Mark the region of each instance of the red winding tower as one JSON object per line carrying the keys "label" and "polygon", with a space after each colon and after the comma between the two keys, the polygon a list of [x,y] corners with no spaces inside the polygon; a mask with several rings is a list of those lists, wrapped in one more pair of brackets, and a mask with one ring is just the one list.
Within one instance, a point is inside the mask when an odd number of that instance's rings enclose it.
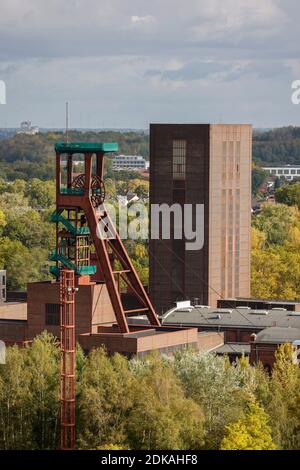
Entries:
{"label": "red winding tower", "polygon": [[[141,282],[122,242],[116,230],[112,225],[104,205],[105,189],[103,178],[104,154],[118,151],[118,145],[114,143],[68,143],[62,142],[56,144],[56,210],[52,215],[51,221],[56,223],[56,249],[49,258],[57,264],[49,269],[59,279],[61,270],[65,268],[74,270],[77,284],[89,282],[90,276],[96,273],[96,266],[91,263],[91,246],[94,246],[98,261],[97,265],[100,272],[96,274],[106,284],[111,302],[114,310],[120,333],[130,333],[126,315],[143,313],[147,315],[150,325],[159,327],[160,323],[149,298]],[[132,310],[126,310],[123,305],[120,290],[120,280],[127,286],[136,299],[138,307]],[[79,154],[83,155],[84,173],[74,176],[74,156]]]}

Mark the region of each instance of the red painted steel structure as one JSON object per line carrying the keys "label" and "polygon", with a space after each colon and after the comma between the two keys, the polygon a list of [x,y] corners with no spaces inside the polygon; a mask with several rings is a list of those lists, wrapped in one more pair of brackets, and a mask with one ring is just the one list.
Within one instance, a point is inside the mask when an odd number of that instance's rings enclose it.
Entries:
{"label": "red painted steel structure", "polygon": [[60,297],[61,313],[60,317],[61,335],[61,409],[60,417],[61,431],[61,450],[70,450],[74,449],[75,443],[75,279],[73,270],[61,270],[60,277]]}
{"label": "red painted steel structure", "polygon": [[[56,191],[57,213],[65,213],[70,214],[73,210],[76,214],[76,220],[84,220],[82,227],[86,224],[90,232],[90,243],[94,245],[101,271],[100,275],[107,286],[111,302],[113,306],[120,333],[130,333],[126,315],[133,314],[133,310],[126,310],[122,303],[120,288],[120,280],[127,287],[137,300],[138,308],[133,309],[135,314],[142,313],[147,315],[150,325],[161,326],[150,300],[141,282],[126,250],[117,232],[110,219],[103,203],[105,191],[103,181],[103,174],[104,156],[107,151],[105,146],[111,146],[115,144],[97,144],[85,143],[58,143],[56,147]],[[84,174],[74,177],[73,170],[73,156],[81,153],[84,157]],[[62,188],[62,157],[66,163],[66,186]],[[61,231],[57,222],[57,250],[59,250]],[[96,156],[95,167],[93,175],[93,155]]]}

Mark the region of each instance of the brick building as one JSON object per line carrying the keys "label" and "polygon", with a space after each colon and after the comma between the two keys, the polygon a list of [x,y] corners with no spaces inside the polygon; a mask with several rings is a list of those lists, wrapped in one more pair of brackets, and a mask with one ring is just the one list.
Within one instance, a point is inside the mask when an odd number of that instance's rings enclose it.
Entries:
{"label": "brick building", "polygon": [[150,205],[166,203],[169,207],[176,203],[181,205],[192,204],[194,208],[197,204],[204,204],[204,248],[193,251],[186,250],[185,239],[174,239],[174,220],[171,226],[171,239],[150,239],[150,296],[158,312],[166,311],[177,300],[198,299],[198,303],[216,306],[218,298],[245,297],[250,296],[250,238],[252,127],[248,125],[169,124],[151,124],[150,129]]}
{"label": "brick building", "polygon": [[250,357],[250,363],[255,364],[253,363],[261,362],[267,370],[271,370],[274,364],[276,351],[279,345],[289,343],[293,345],[295,354],[295,362],[298,362],[297,355],[300,345],[300,328],[296,328],[290,327],[286,328],[278,327],[271,327],[263,330],[256,335],[252,335],[250,344],[251,348]]}

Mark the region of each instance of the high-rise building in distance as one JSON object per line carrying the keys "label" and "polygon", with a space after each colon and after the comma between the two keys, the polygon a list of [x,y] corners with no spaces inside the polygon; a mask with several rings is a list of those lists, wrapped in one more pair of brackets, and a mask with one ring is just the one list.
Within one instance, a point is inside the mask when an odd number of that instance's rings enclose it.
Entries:
{"label": "high-rise building in distance", "polygon": [[194,208],[197,204],[204,205],[204,244],[202,249],[187,250],[185,238],[175,240],[174,229],[175,217],[171,224],[171,239],[150,239],[150,277],[149,284],[151,300],[159,313],[171,307],[176,300],[191,300],[198,304],[216,306],[219,298],[249,297],[250,293],[251,168],[252,152],[252,125],[166,124],[150,124],[150,204],[167,204],[171,207],[174,203],[189,204]]}

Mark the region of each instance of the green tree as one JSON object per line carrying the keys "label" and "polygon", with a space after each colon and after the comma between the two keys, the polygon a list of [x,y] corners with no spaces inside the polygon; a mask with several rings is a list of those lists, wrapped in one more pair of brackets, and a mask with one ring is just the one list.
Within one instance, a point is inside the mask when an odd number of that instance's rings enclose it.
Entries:
{"label": "green tree", "polygon": [[44,250],[40,248],[27,249],[20,241],[11,240],[7,237],[2,237],[0,240],[0,263],[3,268],[7,270],[7,287],[11,290],[17,290],[24,289],[28,282],[40,281],[49,277],[47,260],[48,250]]}
{"label": "green tree", "polygon": [[56,341],[52,335],[44,333],[34,340],[32,346],[21,348],[15,346],[7,348],[6,365],[0,365],[0,449],[12,450],[25,449],[57,449],[59,431],[58,424],[58,414],[60,402],[59,389],[60,382],[59,377],[59,363],[60,353]]}
{"label": "green tree", "polygon": [[5,215],[3,211],[1,209],[0,211],[0,236],[4,235],[3,234],[3,231],[6,225],[7,224]]}
{"label": "green tree", "polygon": [[0,449],[8,450],[17,449],[23,449],[31,445],[31,435],[30,396],[30,371],[25,368],[25,352],[16,346],[7,348],[6,355],[6,365],[0,365]]}
{"label": "green tree", "polygon": [[283,245],[288,236],[289,230],[293,227],[300,227],[300,215],[298,210],[294,207],[290,207],[280,204],[275,205],[264,205],[260,214],[253,218],[253,226],[262,232],[266,234],[266,241],[269,245],[276,244]]}
{"label": "green tree", "polygon": [[261,168],[257,167],[254,167],[252,170],[252,191],[253,195],[256,195],[259,189],[263,184],[266,180],[268,176],[268,173]]}
{"label": "green tree", "polygon": [[186,395],[194,400],[203,410],[206,422],[206,432],[205,447],[208,449],[218,449],[224,433],[225,426],[231,422],[237,420],[244,408],[245,402],[248,398],[248,392],[244,392],[244,386],[241,380],[241,369],[232,367],[229,362],[225,357],[220,357],[209,354],[197,354],[193,351],[181,351],[176,354],[174,364],[175,371],[181,382],[184,388]]}
{"label": "green tree", "polygon": [[78,397],[77,401],[78,409],[77,417],[78,429],[77,437],[79,447],[91,449],[110,444],[123,445],[126,440],[124,428],[124,422],[131,405],[130,386],[132,379],[131,375],[128,369],[128,363],[126,359],[117,355],[110,360],[103,349],[97,349],[90,353],[85,366],[82,372],[81,381],[78,387]]}
{"label": "green tree", "polygon": [[270,395],[264,403],[265,408],[270,417],[270,423],[273,432],[274,440],[279,448],[284,449],[298,449],[300,444],[300,413],[299,409],[300,397],[300,375],[299,366],[293,362],[293,348],[291,344],[284,344],[278,347],[275,357],[276,359],[273,369],[272,376],[270,382]]}
{"label": "green tree", "polygon": [[44,332],[37,337],[30,348],[28,348],[24,365],[30,374],[30,417],[32,424],[32,434],[33,446],[37,449],[52,449],[57,448],[59,427],[58,426],[60,399],[60,352],[57,341],[51,334]]}
{"label": "green tree", "polygon": [[54,181],[42,181],[36,178],[34,178],[28,182],[27,187],[26,194],[29,200],[30,207],[42,209],[50,207],[54,205],[55,201],[55,195],[56,187]]}
{"label": "green tree", "polygon": [[300,182],[296,180],[296,182],[290,184],[286,184],[278,189],[276,190],[275,195],[276,201],[279,203],[285,204],[289,206],[297,206],[299,210],[300,208]]}
{"label": "green tree", "polygon": [[171,365],[155,354],[147,357],[145,361],[140,361],[132,366],[137,380],[133,384],[133,405],[126,424],[129,446],[133,449],[200,449],[204,443],[204,418],[201,408],[193,400],[186,397],[182,388],[172,369]]}

